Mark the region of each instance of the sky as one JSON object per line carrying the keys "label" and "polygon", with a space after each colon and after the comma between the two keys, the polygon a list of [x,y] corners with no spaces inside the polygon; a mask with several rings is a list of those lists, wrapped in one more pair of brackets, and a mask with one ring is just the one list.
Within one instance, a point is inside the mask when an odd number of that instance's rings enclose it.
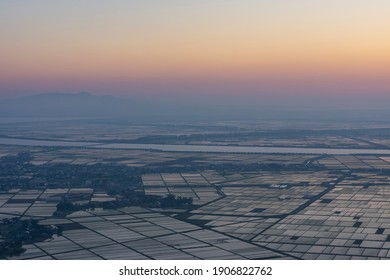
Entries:
{"label": "sky", "polygon": [[380,104],[390,96],[390,1],[382,0],[160,0],[71,0],[63,1],[41,0],[1,0],[0,8],[0,99],[47,92],[71,92],[88,91],[100,95],[107,94],[125,97],[142,96],[149,98],[184,100],[234,100],[238,102],[270,100],[274,102],[305,101],[338,103],[340,99],[364,104],[368,101]]}

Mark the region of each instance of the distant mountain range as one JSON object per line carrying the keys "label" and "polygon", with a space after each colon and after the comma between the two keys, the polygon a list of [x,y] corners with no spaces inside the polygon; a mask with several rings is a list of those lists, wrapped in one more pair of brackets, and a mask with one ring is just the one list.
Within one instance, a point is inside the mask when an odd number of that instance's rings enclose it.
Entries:
{"label": "distant mountain range", "polygon": [[218,107],[209,102],[201,105],[194,105],[191,101],[185,102],[178,102],[174,98],[147,100],[138,96],[131,99],[126,99],[108,95],[102,96],[95,95],[87,92],[81,92],[76,94],[66,93],[47,93],[28,96],[12,99],[4,99],[0,100],[0,117],[17,118],[115,118],[120,117],[140,119],[156,119],[160,120],[167,119],[171,120],[192,119],[204,119],[217,118],[229,116],[240,116],[232,108]]}
{"label": "distant mountain range", "polygon": [[33,95],[14,99],[1,100],[0,107],[0,116],[5,117],[95,117],[122,116],[136,114],[137,108],[138,106],[129,100],[119,98],[111,96],[97,96],[86,92],[82,92],[77,94],[57,93],[50,93]]}
{"label": "distant mountain range", "polygon": [[167,119],[174,120],[198,118],[208,118],[219,113],[211,107],[194,106],[190,104],[179,104],[172,100],[165,101],[159,100],[149,101],[140,97],[134,97],[131,99],[121,98],[109,95],[101,96],[86,92],[78,93],[48,93],[32,95],[13,99],[0,99],[0,117],[15,118],[116,118],[153,119]]}
{"label": "distant mountain range", "polygon": [[164,120],[194,120],[199,119],[203,120],[216,119],[252,119],[256,118],[285,119],[338,119],[342,120],[346,118],[359,120],[376,119],[388,120],[390,116],[389,110],[346,110],[308,109],[267,106],[261,103],[257,104],[244,105],[230,104],[224,100],[198,102],[194,104],[190,99],[184,102],[173,98],[162,98],[149,101],[141,97],[134,97],[130,99],[121,98],[108,95],[100,96],[85,92],[75,94],[65,93],[51,93],[39,94],[12,99],[0,99],[0,117],[15,118],[120,118]]}

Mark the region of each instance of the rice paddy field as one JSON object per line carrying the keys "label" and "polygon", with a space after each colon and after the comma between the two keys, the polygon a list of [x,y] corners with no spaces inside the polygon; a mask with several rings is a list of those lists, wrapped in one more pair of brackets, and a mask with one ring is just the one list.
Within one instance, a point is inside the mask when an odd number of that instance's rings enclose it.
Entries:
{"label": "rice paddy field", "polygon": [[[268,131],[284,128],[281,123],[250,125],[239,123],[217,123],[200,132],[198,128],[207,124],[178,127],[171,126],[133,125],[118,132],[118,128],[97,125],[73,128],[64,124],[62,131],[53,134],[54,123],[42,124],[32,131],[30,124],[12,125],[0,124],[1,132],[8,137],[25,137],[45,141],[82,141],[74,146],[46,146],[0,145],[0,161],[2,168],[0,179],[0,219],[36,219],[41,225],[61,227],[62,233],[46,240],[24,244],[25,252],[11,259],[183,259],[390,259],[390,156],[375,153],[375,149],[387,149],[384,135],[369,136],[366,130],[362,136],[329,135],[321,136],[311,134],[297,139],[256,134],[240,139],[237,133],[226,134],[226,126],[240,126],[239,132]],[[116,185],[109,181],[101,181],[98,188],[88,172],[103,173],[108,178],[107,171],[117,167],[127,173],[120,175],[137,182],[127,187],[141,194],[164,197],[169,195],[192,199],[192,207],[170,207],[166,208],[134,206],[111,209],[96,208],[73,212],[61,218],[54,215],[59,202],[67,200],[80,205],[116,201],[117,195],[100,186],[106,184],[115,190]],[[159,135],[162,144],[263,146],[314,147],[332,147],[374,150],[369,154],[348,154],[344,155],[320,154],[173,152],[143,149],[115,149],[79,144],[83,141],[111,143],[119,141],[154,143],[156,139],[150,135]],[[8,170],[10,162],[22,154],[30,155],[26,162]],[[86,170],[80,175],[68,174],[66,170]],[[316,134],[323,133],[324,126],[316,126]],[[52,181],[41,175],[49,171]]]}

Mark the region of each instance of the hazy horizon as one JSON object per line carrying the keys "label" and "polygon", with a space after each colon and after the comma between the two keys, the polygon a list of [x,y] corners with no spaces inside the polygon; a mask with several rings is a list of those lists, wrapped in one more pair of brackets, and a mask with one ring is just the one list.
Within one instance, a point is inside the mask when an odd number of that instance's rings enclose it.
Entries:
{"label": "hazy horizon", "polygon": [[169,0],[163,2],[154,0],[132,1],[75,1],[57,2],[41,0],[37,1],[3,1],[0,5],[0,34],[2,41],[0,48],[0,100],[41,93],[52,92],[75,93],[81,91],[87,91],[97,95],[106,95],[179,105],[187,104],[225,106],[305,107],[353,110],[360,109],[390,109],[390,64],[388,32],[390,2],[381,0],[337,1],[256,1],[252,0],[186,1]]}
{"label": "hazy horizon", "polygon": [[201,95],[203,96],[183,95],[176,96],[174,93],[167,93],[163,95],[155,94],[144,95],[140,94],[124,95],[117,95],[108,93],[98,94],[94,92],[85,91],[67,92],[56,92],[47,92],[27,94],[18,96],[0,96],[0,100],[7,101],[14,101],[23,100],[27,98],[58,96],[62,95],[71,97],[76,96],[82,93],[87,93],[95,97],[109,97],[141,103],[177,106],[222,107],[220,108],[233,106],[240,107],[252,107],[272,109],[276,109],[280,108],[302,110],[359,110],[386,110],[390,109],[390,96],[384,96],[380,98],[375,98],[360,96],[352,98],[348,96],[328,97],[330,96],[306,96],[302,94],[298,94],[287,96],[279,96],[265,95],[251,96],[243,94],[235,96]]}

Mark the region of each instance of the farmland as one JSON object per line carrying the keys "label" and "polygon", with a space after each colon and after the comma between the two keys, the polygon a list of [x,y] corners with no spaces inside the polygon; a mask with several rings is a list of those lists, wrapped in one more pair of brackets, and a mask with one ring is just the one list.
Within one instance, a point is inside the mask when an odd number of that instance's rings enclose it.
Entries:
{"label": "farmland", "polygon": [[[318,123],[303,130],[298,122],[294,133],[282,123],[260,124],[228,123],[167,125],[145,124],[118,126],[84,123],[78,126],[67,122],[0,124],[0,133],[4,139],[22,139],[26,141],[46,141],[41,145],[15,144],[9,143],[0,145],[0,219],[36,220],[40,225],[62,229],[59,233],[47,239],[24,243],[25,252],[10,259],[383,259],[390,258],[390,188],[390,157],[376,151],[388,148],[385,140],[389,130],[380,123],[374,126],[358,125],[347,127],[340,124],[329,129]],[[151,149],[109,148],[119,143],[201,145],[280,147],[359,149],[370,149],[371,154],[271,153],[182,152]],[[169,197],[191,199],[191,204],[163,207],[158,203],[148,204],[141,197],[162,199]],[[59,203],[65,201],[77,205],[87,205],[60,216],[56,215]],[[125,195],[135,197],[130,204],[122,204]],[[64,146],[54,144],[57,140],[75,142]]]}

